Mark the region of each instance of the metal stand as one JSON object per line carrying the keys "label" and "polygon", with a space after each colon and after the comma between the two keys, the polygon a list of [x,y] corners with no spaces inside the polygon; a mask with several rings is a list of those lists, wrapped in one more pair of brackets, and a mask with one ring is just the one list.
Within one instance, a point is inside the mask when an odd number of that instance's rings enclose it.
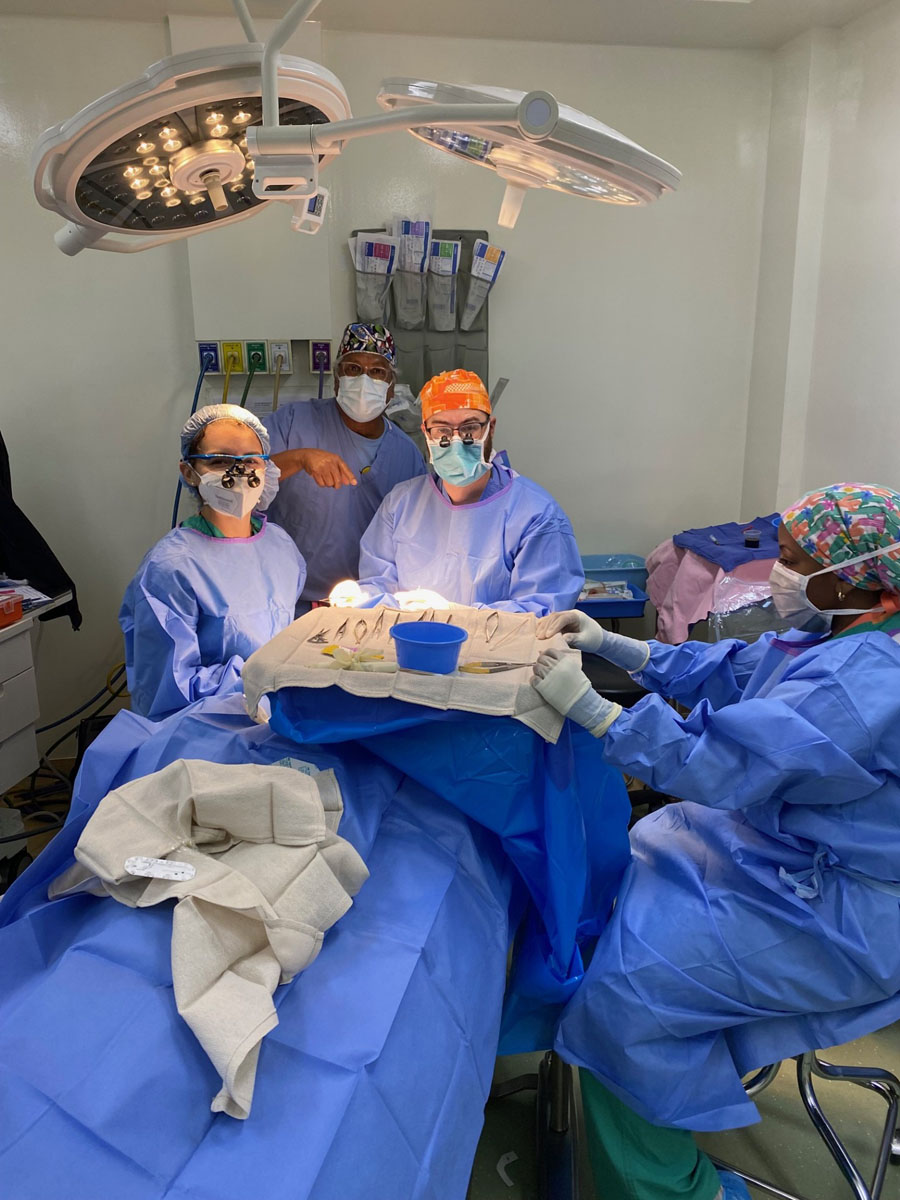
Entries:
{"label": "metal stand", "polygon": [[[818,1058],[815,1051],[796,1056],[798,1086],[802,1100],[813,1124],[848,1183],[854,1200],[880,1200],[888,1164],[891,1160],[900,1158],[900,1131],[897,1126],[900,1109],[900,1081],[891,1073],[880,1068],[860,1068],[830,1064]],[[876,1092],[885,1100],[888,1109],[883,1128],[879,1150],[871,1185],[867,1185],[858,1167],[849,1154],[823,1111],[813,1085],[813,1077],[836,1081],[848,1081]],[[734,1172],[748,1183],[782,1200],[808,1200],[777,1187],[771,1183],[714,1158],[715,1165]],[[746,1084],[747,1095],[756,1096],[776,1078],[781,1063],[777,1063],[763,1069]]]}
{"label": "metal stand", "polygon": [[527,1090],[536,1090],[536,1135],[539,1200],[579,1200],[578,1156],[574,1112],[574,1082],[572,1068],[553,1052],[548,1052],[541,1061],[538,1072],[516,1077],[494,1087],[489,1098],[493,1101]]}

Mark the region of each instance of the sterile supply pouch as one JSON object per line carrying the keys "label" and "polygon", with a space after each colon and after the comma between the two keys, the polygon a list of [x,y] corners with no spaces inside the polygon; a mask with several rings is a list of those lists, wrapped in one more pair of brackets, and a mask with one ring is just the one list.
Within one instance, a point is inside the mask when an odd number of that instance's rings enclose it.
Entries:
{"label": "sterile supply pouch", "polygon": [[354,260],[356,271],[357,314],[359,320],[365,322],[386,323],[388,314],[388,298],[397,264],[397,239],[381,232],[374,234],[360,234],[347,241]]}
{"label": "sterile supply pouch", "polygon": [[425,274],[428,269],[428,262],[431,239],[431,221],[426,218],[410,219],[396,216],[391,230],[398,243],[398,271],[413,274]]}
{"label": "sterile supply pouch", "polygon": [[460,241],[448,241],[432,240],[429,264],[428,289],[428,301],[429,325],[431,329],[443,332],[454,330],[456,326],[456,287],[461,245]]}
{"label": "sterile supply pouch", "polygon": [[460,324],[461,330],[469,330],[483,306],[491,289],[496,281],[504,261],[506,252],[499,247],[491,244],[482,239],[477,239],[474,248],[468,290]]}
{"label": "sterile supply pouch", "polygon": [[413,273],[399,270],[394,277],[393,290],[395,321],[398,328],[408,330],[419,330],[425,327],[427,275],[421,273]]}

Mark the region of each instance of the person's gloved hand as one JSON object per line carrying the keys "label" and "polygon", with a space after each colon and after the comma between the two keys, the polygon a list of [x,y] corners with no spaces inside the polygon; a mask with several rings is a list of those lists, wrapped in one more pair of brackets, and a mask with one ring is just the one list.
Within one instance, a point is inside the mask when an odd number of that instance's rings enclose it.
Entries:
{"label": "person's gloved hand", "polygon": [[637,673],[646,666],[650,658],[650,647],[646,642],[630,638],[608,631],[586,614],[576,610],[549,614],[537,622],[537,633],[538,639],[547,639],[558,633],[562,633],[569,645],[600,656],[630,673]]}
{"label": "person's gloved hand", "polygon": [[354,580],[344,580],[337,584],[329,594],[329,601],[332,606],[343,607],[359,607],[366,601],[366,595]]}
{"label": "person's gloved hand", "polygon": [[607,700],[593,691],[589,681],[573,658],[557,650],[549,650],[541,654],[535,665],[531,683],[546,702],[563,715],[586,728],[595,737],[601,737],[622,713],[622,707],[618,704]]}
{"label": "person's gloved hand", "polygon": [[449,610],[451,606],[450,602],[436,592],[423,588],[397,592],[395,596],[401,609],[405,611],[423,611],[427,609],[433,609],[441,611]]}
{"label": "person's gloved hand", "polygon": [[562,634],[569,645],[584,651],[597,654],[601,652],[605,631],[601,625],[586,614],[577,610],[551,613],[537,621],[536,635],[538,639],[545,640],[557,634]]}

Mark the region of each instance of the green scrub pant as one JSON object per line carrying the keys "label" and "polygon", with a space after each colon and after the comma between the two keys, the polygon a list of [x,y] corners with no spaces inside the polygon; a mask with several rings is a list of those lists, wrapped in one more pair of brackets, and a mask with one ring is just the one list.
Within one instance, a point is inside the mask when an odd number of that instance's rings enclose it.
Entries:
{"label": "green scrub pant", "polygon": [[612,1094],[588,1071],[580,1070],[580,1080],[588,1146],[597,1195],[604,1200],[714,1200],[721,1188],[721,1181],[710,1159],[699,1150],[690,1131],[652,1125],[634,1112]]}

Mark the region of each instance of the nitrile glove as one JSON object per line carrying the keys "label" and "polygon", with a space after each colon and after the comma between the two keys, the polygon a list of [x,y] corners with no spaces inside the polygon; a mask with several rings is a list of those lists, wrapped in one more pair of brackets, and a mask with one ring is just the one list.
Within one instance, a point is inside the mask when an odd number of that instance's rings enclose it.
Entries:
{"label": "nitrile glove", "polygon": [[535,665],[531,683],[546,702],[562,714],[587,729],[596,737],[602,736],[623,711],[621,706],[602,697],[592,689],[590,682],[572,657],[557,650],[549,650],[541,654]]}
{"label": "nitrile glove", "polygon": [[571,610],[547,615],[538,621],[536,633],[539,639],[548,639],[558,633],[563,634],[568,644],[580,650],[598,655],[631,673],[639,672],[646,666],[650,656],[650,648],[646,642],[616,634],[604,629],[598,622],[579,610]]}

